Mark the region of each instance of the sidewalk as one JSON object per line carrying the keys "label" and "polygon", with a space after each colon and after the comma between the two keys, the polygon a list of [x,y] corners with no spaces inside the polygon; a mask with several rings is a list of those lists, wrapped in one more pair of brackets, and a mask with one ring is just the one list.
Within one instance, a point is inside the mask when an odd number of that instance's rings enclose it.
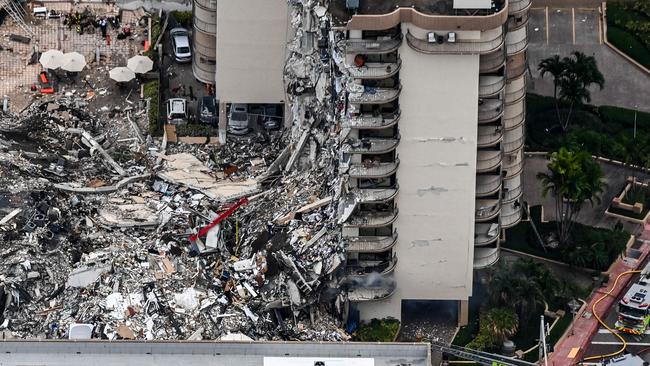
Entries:
{"label": "sidewalk", "polygon": [[[619,274],[631,270],[637,269],[646,257],[650,251],[650,225],[646,225],[639,239],[646,241],[639,249],[642,253],[638,259],[634,259],[627,257],[618,260],[611,269],[608,285],[596,290],[586,305],[581,308],[576,319],[573,330],[574,335],[571,335],[570,327],[565,334],[558,342],[553,353],[549,355],[549,364],[556,366],[570,366],[581,360],[593,336],[597,331],[600,326],[596,317],[592,315],[588,318],[583,317],[584,312],[592,312],[592,306],[599,299],[610,289]],[[596,307],[596,312],[601,318],[605,318],[605,315],[634,275],[622,276],[616,287],[610,296],[602,300]]]}

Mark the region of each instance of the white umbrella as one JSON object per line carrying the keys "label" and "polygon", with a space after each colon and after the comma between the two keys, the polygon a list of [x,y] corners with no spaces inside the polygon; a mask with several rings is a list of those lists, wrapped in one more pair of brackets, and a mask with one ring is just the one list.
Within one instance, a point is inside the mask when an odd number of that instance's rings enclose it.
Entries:
{"label": "white umbrella", "polygon": [[135,77],[135,73],[133,71],[126,67],[117,67],[110,70],[109,74],[110,78],[118,82],[126,82],[131,80]]}
{"label": "white umbrella", "polygon": [[145,73],[153,69],[153,62],[150,58],[141,55],[137,55],[129,59],[127,63],[127,67],[135,73]]}
{"label": "white umbrella", "polygon": [[44,68],[49,69],[56,69],[62,66],[63,58],[64,55],[62,51],[53,49],[51,49],[41,54],[39,61]]}
{"label": "white umbrella", "polygon": [[86,61],[84,56],[77,52],[71,52],[69,53],[65,53],[63,57],[63,61],[61,67],[63,70],[71,72],[78,72],[82,71],[86,64]]}

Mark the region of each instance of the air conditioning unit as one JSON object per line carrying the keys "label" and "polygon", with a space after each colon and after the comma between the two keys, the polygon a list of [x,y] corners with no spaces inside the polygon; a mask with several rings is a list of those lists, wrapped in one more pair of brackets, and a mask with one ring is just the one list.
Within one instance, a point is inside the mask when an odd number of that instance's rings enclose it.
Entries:
{"label": "air conditioning unit", "polygon": [[430,43],[436,43],[436,36],[435,32],[428,32],[427,35],[427,41]]}
{"label": "air conditioning unit", "polygon": [[449,32],[448,34],[447,41],[451,43],[455,43],[456,41],[456,33],[454,32]]}

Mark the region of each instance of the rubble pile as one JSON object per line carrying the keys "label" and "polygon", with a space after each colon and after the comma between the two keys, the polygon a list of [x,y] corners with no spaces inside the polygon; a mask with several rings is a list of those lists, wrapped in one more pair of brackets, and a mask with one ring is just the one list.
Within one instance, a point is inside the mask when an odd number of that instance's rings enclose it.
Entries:
{"label": "rubble pile", "polygon": [[224,339],[237,332],[256,340],[346,340],[350,337],[340,328],[347,312],[345,293],[340,290],[345,251],[337,221],[337,205],[345,184],[339,176],[339,143],[341,134],[335,121],[344,99],[332,89],[334,71],[328,57],[333,39],[325,4],[314,0],[289,1],[295,37],[290,44],[285,75],[293,125],[282,137],[260,133],[219,146],[173,145],[135,138],[125,139],[115,133],[115,123],[129,126],[131,112],[142,115],[143,105],[90,112],[84,98],[72,95],[36,102],[22,113],[0,116],[0,243],[0,330],[13,337],[133,339]]}

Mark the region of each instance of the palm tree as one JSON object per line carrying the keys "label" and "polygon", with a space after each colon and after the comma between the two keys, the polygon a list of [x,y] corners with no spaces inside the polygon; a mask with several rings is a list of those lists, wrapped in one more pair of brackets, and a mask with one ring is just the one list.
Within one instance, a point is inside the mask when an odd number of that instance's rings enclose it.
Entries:
{"label": "palm tree", "polygon": [[[591,101],[591,95],[589,89],[590,85],[597,84],[602,91],[605,82],[604,77],[598,68],[596,60],[593,56],[589,56],[575,50],[571,55],[561,59],[557,54],[553,56],[542,60],[538,66],[542,78],[548,73],[552,75],[554,86],[554,95],[553,95],[558,121],[563,131],[567,131],[573,112],[575,107],[580,106]],[[569,107],[566,119],[562,119],[560,112],[560,102],[567,103]]]}
{"label": "palm tree", "polygon": [[557,99],[559,81],[561,77],[565,71],[565,65],[563,61],[558,54],[551,57],[544,59],[539,63],[538,67],[538,71],[540,71],[540,76],[543,78],[548,72],[553,78],[554,89],[553,97],[555,105],[558,121],[562,120],[559,113],[558,97]]}
{"label": "palm tree", "polygon": [[517,315],[511,309],[502,307],[500,308],[493,308],[484,313],[480,320],[480,327],[494,339],[499,344],[515,334],[518,329],[519,321]]}
{"label": "palm tree", "polygon": [[548,173],[538,173],[537,178],[542,181],[543,189],[542,194],[545,198],[550,191],[555,199],[555,217],[559,242],[563,244],[568,244],[573,225],[584,203],[588,201],[592,205],[600,200],[599,196],[603,192],[605,185],[600,167],[593,159],[590,154],[584,151],[573,151],[563,147],[551,154],[548,166]]}

